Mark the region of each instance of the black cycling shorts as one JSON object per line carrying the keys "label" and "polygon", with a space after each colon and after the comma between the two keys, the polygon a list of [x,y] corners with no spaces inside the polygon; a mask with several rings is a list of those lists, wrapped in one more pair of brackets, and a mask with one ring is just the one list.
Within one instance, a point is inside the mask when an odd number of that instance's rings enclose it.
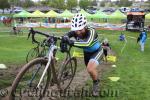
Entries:
{"label": "black cycling shorts", "polygon": [[109,52],[105,49],[103,49],[103,50],[105,57],[109,54],[106,52]]}
{"label": "black cycling shorts", "polygon": [[100,48],[94,52],[90,53],[92,52],[85,52],[84,50],[84,61],[86,66],[87,66],[90,59],[93,59],[99,62],[100,64],[100,61],[103,57],[103,50],[104,49]]}

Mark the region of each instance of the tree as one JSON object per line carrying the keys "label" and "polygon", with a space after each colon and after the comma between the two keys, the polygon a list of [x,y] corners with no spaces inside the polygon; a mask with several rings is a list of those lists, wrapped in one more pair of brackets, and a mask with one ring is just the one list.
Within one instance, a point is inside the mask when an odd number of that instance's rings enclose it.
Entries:
{"label": "tree", "polygon": [[35,5],[33,1],[29,0],[25,0],[23,4],[21,5],[24,7],[31,7]]}
{"label": "tree", "polygon": [[17,0],[8,0],[11,6],[22,6],[23,3],[21,2],[23,1]]}
{"label": "tree", "polygon": [[66,0],[50,0],[49,2],[49,6],[54,7],[52,8],[65,9],[65,2],[64,1]]}
{"label": "tree", "polygon": [[80,0],[79,5],[81,8],[86,9],[87,9],[88,6],[91,6],[91,2],[93,1],[89,0]]}
{"label": "tree", "polygon": [[48,6],[49,0],[43,0],[45,1],[40,1],[40,3],[44,6]]}
{"label": "tree", "polygon": [[74,7],[77,7],[77,0],[67,0],[67,8],[70,9]]}
{"label": "tree", "polygon": [[10,8],[10,3],[9,5],[8,0],[0,0],[0,9],[3,9],[3,14],[4,12],[5,7],[6,8]]}
{"label": "tree", "polygon": [[149,10],[150,8],[150,0],[147,1],[147,2],[149,6]]}
{"label": "tree", "polygon": [[121,7],[121,6],[128,7],[132,5],[132,1],[126,0],[120,0],[118,5]]}
{"label": "tree", "polygon": [[101,1],[100,5],[101,7],[105,7],[105,1]]}
{"label": "tree", "polygon": [[97,6],[97,0],[93,0],[91,5],[93,6]]}

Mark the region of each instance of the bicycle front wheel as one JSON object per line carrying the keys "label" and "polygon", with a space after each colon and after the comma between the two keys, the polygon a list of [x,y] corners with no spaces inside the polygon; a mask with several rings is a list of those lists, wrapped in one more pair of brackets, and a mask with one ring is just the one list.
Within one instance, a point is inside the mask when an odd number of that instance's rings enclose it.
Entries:
{"label": "bicycle front wheel", "polygon": [[28,62],[36,58],[37,56],[38,58],[39,52],[37,47],[34,48],[30,49],[30,51],[28,53],[26,57],[26,62]]}
{"label": "bicycle front wheel", "polygon": [[61,90],[66,90],[68,88],[72,81],[74,77],[76,70],[77,65],[77,61],[75,57],[73,57],[71,58],[66,61],[65,62],[61,67],[58,73],[58,76],[59,84],[58,84]]}
{"label": "bicycle front wheel", "polygon": [[16,99],[15,100],[26,98],[27,100],[34,99],[39,99],[43,97],[46,92],[46,90],[48,87],[51,76],[50,72],[50,70],[51,72],[50,67],[48,69],[40,85],[40,88],[37,89],[37,86],[42,75],[45,67],[47,63],[47,60],[43,58],[37,58],[31,61],[27,64],[24,66],[23,67],[15,79],[12,85],[12,88],[10,94],[10,99],[12,100]]}

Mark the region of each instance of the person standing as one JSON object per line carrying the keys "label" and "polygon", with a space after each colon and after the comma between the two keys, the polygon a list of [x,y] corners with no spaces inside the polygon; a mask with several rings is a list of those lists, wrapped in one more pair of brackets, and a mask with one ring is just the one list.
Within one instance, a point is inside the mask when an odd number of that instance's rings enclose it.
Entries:
{"label": "person standing", "polygon": [[147,38],[147,34],[145,29],[142,29],[144,30],[140,33],[139,37],[139,41],[140,47],[142,52],[144,52],[144,46]]}

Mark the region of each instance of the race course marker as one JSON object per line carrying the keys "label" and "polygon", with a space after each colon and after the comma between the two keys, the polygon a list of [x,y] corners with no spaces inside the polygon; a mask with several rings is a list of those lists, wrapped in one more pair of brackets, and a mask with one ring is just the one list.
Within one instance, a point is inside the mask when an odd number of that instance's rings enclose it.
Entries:
{"label": "race course marker", "polygon": [[116,56],[109,55],[108,57],[107,55],[107,60],[111,62],[116,62],[117,59]]}
{"label": "race course marker", "polygon": [[112,65],[112,67],[118,67],[116,65]]}
{"label": "race course marker", "polygon": [[0,64],[0,69],[7,69],[6,65],[4,64]]}
{"label": "race course marker", "polygon": [[108,77],[110,80],[115,82],[119,80],[121,78],[119,77]]}

